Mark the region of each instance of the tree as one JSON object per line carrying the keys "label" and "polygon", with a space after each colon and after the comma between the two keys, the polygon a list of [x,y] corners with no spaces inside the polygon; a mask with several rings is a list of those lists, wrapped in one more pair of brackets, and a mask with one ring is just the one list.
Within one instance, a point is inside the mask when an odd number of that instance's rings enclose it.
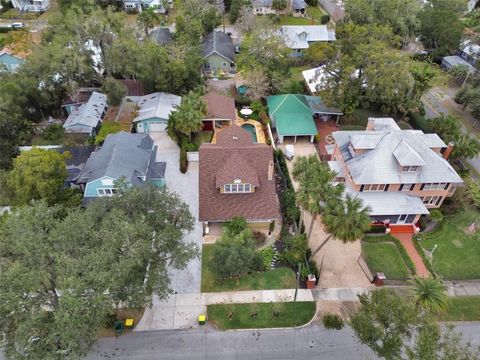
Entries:
{"label": "tree", "polygon": [[231,3],[229,14],[229,19],[231,24],[234,24],[240,16],[242,7],[246,5],[244,0],[232,0]]}
{"label": "tree", "polygon": [[67,213],[59,206],[50,207],[43,201],[16,209],[1,228],[0,241],[1,254],[0,269],[0,291],[2,298],[0,305],[0,325],[6,336],[5,352],[8,359],[59,359],[68,352],[68,358],[76,359],[84,356],[117,306],[138,307],[147,305],[155,293],[163,300],[170,292],[168,267],[181,268],[198,253],[194,244],[185,242],[184,234],[193,229],[193,219],[186,205],[175,194],[149,187],[122,190],[122,196],[101,199],[86,210],[76,209]]}
{"label": "tree", "polygon": [[452,115],[442,115],[442,116],[428,120],[430,127],[447,143],[453,142],[454,144],[453,150],[450,157],[454,158],[458,158],[462,157],[467,158],[474,158],[480,151],[480,142],[474,137],[462,130],[461,124],[459,119]]}
{"label": "tree", "polygon": [[463,26],[460,19],[460,14],[461,10],[460,1],[453,0],[431,0],[431,6],[424,6],[423,10],[420,12],[419,17],[421,24],[420,31],[424,45],[428,49],[433,49],[432,56],[439,57],[447,55],[458,48],[463,34]]}
{"label": "tree", "polygon": [[466,79],[468,75],[469,71],[469,67],[465,64],[459,64],[452,66],[448,71],[448,73],[459,83],[463,83]]}
{"label": "tree", "polygon": [[191,140],[191,134],[202,129],[203,125],[202,121],[206,111],[206,105],[205,103],[198,93],[192,91],[182,98],[181,102],[170,115],[167,130],[171,136],[175,133],[179,133],[185,135]]}
{"label": "tree", "polygon": [[213,245],[212,256],[208,264],[209,269],[214,273],[218,280],[222,281],[228,278],[238,277],[253,269],[257,263],[258,256],[255,252],[255,247],[253,237],[251,230],[245,228],[239,232],[224,232],[222,238]]}
{"label": "tree", "polygon": [[269,94],[270,86],[269,80],[267,76],[263,71],[257,70],[254,70],[247,72],[245,81],[248,87],[248,92],[246,93],[254,99],[261,99]]}
{"label": "tree", "polygon": [[442,329],[428,312],[423,312],[411,302],[399,296],[391,289],[373,290],[370,294],[359,294],[361,309],[351,318],[351,326],[360,342],[368,346],[379,356],[388,360],[419,360],[436,359],[440,360],[467,359],[477,359],[480,354],[467,343],[463,342],[460,336],[454,331],[452,325]]}
{"label": "tree", "polygon": [[145,37],[148,37],[149,31],[159,22],[159,18],[157,14],[155,12],[153,8],[149,7],[145,9],[138,15],[137,19],[137,23],[139,27],[144,33]]}
{"label": "tree", "polygon": [[287,5],[287,1],[285,0],[273,0],[272,3],[272,9],[279,11],[282,11],[286,9]]}
{"label": "tree", "polygon": [[450,302],[444,286],[440,281],[431,277],[425,278],[414,277],[409,282],[416,304],[427,311],[432,312],[443,312],[447,310]]}
{"label": "tree", "polygon": [[339,199],[344,189],[343,184],[333,185],[332,182],[336,174],[330,170],[326,164],[321,162],[316,155],[311,155],[307,157],[298,157],[294,165],[292,174],[294,178],[299,184],[299,189],[297,193],[297,204],[312,215],[312,219],[308,231],[307,240],[309,240],[312,232],[314,223],[317,217],[324,209],[326,203],[331,200]]}
{"label": "tree", "polygon": [[474,205],[478,208],[480,208],[480,183],[478,180],[468,179],[465,181],[467,186],[466,189],[466,193],[471,199]]}
{"label": "tree", "polygon": [[315,251],[312,256],[317,252],[333,237],[345,243],[349,242],[353,242],[363,238],[364,234],[370,229],[372,221],[369,215],[369,208],[364,206],[362,200],[347,193],[344,199],[340,198],[327,201],[322,217],[322,222],[329,235]]}
{"label": "tree", "polygon": [[109,104],[114,106],[118,106],[127,92],[127,88],[124,84],[117,80],[111,77],[106,77],[102,85],[102,92],[107,94]]}
{"label": "tree", "polygon": [[68,175],[65,164],[65,160],[71,155],[67,152],[61,154],[55,151],[33,148],[32,150],[21,153],[18,157],[14,159],[14,166],[8,177],[8,185],[14,191],[16,201],[21,204],[25,204],[33,200],[43,199],[50,204],[54,204],[58,199]]}
{"label": "tree", "polygon": [[324,42],[316,42],[311,44],[305,52],[305,60],[306,60],[313,65],[316,66],[322,65],[331,61],[337,56],[338,50],[335,46],[330,43]]}
{"label": "tree", "polygon": [[420,26],[418,15],[421,9],[421,4],[415,0],[391,0],[387,1],[377,0],[347,0],[345,7],[346,17],[353,22],[360,25],[372,24],[387,25],[392,29],[393,33],[402,37],[403,41],[403,45],[406,45],[409,39],[416,34]]}

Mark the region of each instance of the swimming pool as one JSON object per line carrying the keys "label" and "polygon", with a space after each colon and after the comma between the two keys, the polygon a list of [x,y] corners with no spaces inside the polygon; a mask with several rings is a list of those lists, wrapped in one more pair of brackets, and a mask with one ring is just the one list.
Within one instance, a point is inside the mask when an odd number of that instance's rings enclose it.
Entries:
{"label": "swimming pool", "polygon": [[252,137],[253,142],[257,143],[256,127],[253,125],[249,123],[246,123],[241,125],[241,127],[242,127],[250,133]]}

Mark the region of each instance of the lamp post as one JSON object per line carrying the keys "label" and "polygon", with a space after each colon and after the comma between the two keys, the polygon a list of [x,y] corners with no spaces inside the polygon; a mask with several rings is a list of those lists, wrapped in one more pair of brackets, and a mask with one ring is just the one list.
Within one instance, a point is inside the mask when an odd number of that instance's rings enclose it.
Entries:
{"label": "lamp post", "polygon": [[302,263],[299,263],[298,266],[297,276],[296,287],[294,297],[294,302],[296,302],[297,296],[300,280],[300,276]]}

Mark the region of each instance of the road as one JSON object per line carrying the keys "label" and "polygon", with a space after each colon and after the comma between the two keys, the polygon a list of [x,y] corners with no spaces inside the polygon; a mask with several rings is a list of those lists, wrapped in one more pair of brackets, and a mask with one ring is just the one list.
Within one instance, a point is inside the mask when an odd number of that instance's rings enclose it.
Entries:
{"label": "road", "polygon": [[[264,360],[268,359],[283,360],[329,360],[333,359],[346,360],[369,360],[378,358],[365,346],[358,344],[350,328],[346,328],[340,331],[328,330],[319,325],[313,325],[308,327],[293,329],[251,330],[219,332],[207,327],[206,329],[149,332],[143,333],[132,333],[119,338],[103,338],[96,346],[87,359],[92,360],[102,359],[131,360],[160,360],[164,359],[173,360],[177,359],[200,360]],[[464,323],[457,326],[458,331],[463,332],[465,340],[470,341],[473,346],[480,346],[480,323]]]}

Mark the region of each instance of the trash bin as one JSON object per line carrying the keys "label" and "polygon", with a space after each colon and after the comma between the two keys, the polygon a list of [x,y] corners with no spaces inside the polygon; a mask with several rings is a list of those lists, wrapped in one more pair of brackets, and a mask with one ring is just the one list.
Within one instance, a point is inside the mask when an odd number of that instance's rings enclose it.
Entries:
{"label": "trash bin", "polygon": [[386,278],[385,274],[383,272],[379,272],[374,275],[373,284],[374,282],[375,286],[379,287],[384,285],[384,282]]}
{"label": "trash bin", "polygon": [[198,321],[199,325],[205,325],[206,321],[206,315],[202,314],[200,316],[199,314]]}
{"label": "trash bin", "polygon": [[125,321],[125,326],[126,328],[130,328],[133,327],[134,323],[134,319],[132,318],[127,318]]}
{"label": "trash bin", "polygon": [[307,280],[307,289],[311,289],[315,287],[316,283],[316,276],[313,274],[309,274]]}
{"label": "trash bin", "polygon": [[122,333],[124,329],[124,325],[122,321],[115,321],[114,326],[114,331],[117,336],[121,334],[123,334]]}

